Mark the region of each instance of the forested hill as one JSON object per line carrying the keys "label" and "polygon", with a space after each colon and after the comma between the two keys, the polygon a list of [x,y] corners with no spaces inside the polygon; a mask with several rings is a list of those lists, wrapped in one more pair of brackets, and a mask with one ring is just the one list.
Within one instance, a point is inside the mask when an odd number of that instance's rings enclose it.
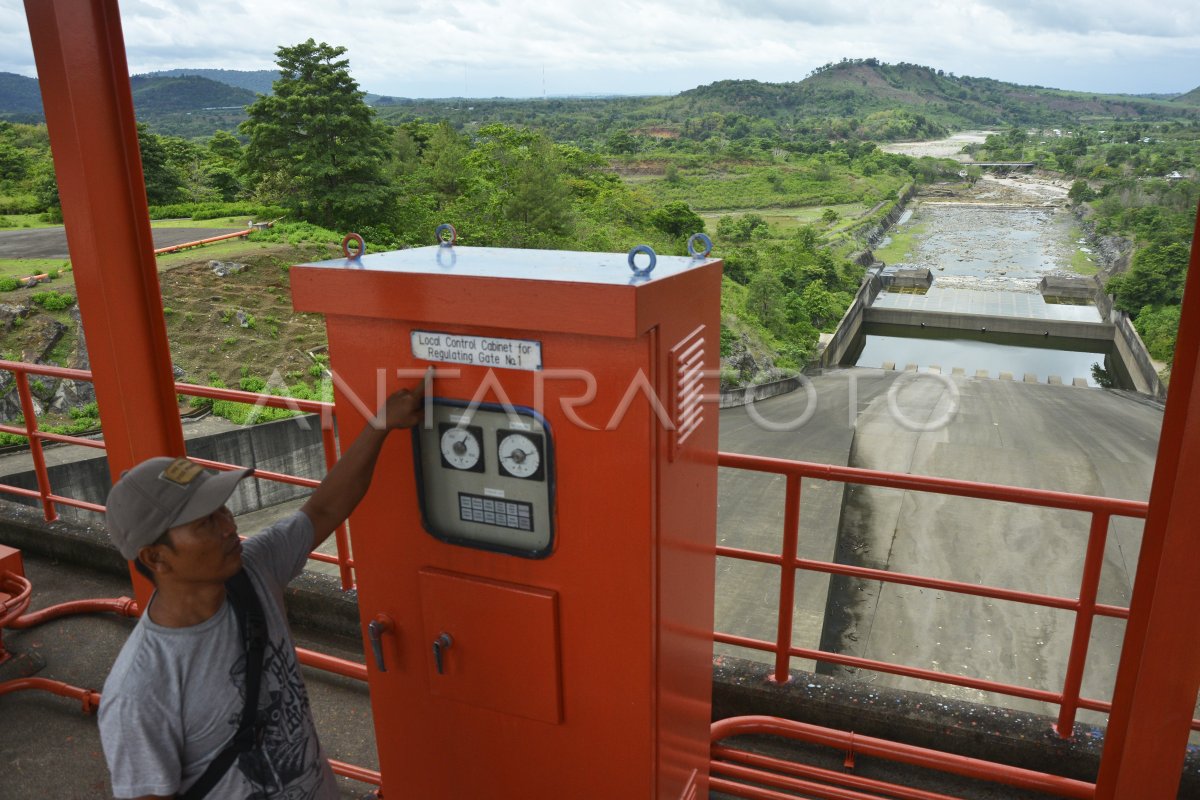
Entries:
{"label": "forested hill", "polygon": [[168,112],[209,109],[232,108],[239,109],[254,101],[256,93],[247,89],[239,88],[198,76],[156,77],[138,75],[130,78],[134,104],[139,117]]}
{"label": "forested hill", "polygon": [[279,72],[275,70],[260,70],[252,71],[203,68],[199,69],[180,68],[147,73],[144,77],[157,78],[155,77],[174,78],[188,76],[196,76],[234,87],[245,89],[257,94],[271,94],[273,82],[279,78]]}
{"label": "forested hill", "polygon": [[22,122],[40,120],[42,116],[42,105],[38,82],[34,79],[8,72],[0,72],[0,119],[5,119]]}
{"label": "forested hill", "polygon": [[899,111],[922,115],[933,122],[950,127],[1060,122],[1064,125],[1090,118],[1134,118],[1159,119],[1178,114],[1178,107],[1167,101],[1123,95],[1102,95],[1018,85],[985,78],[959,76],[915,64],[887,64],[870,58],[825,65],[800,82],[767,84],[751,81],[724,81],[686,91],[672,99],[671,106],[681,105],[692,113],[735,109],[742,113],[776,117],[802,114],[807,117],[841,117],[866,119],[876,114]]}
{"label": "forested hill", "polygon": [[[624,137],[705,139],[717,132],[726,139],[770,138],[782,141],[845,139],[888,141],[936,137],[954,129],[1033,124],[1062,127],[1106,119],[1146,120],[1200,119],[1200,87],[1175,99],[1093,94],[1011,84],[987,78],[958,76],[916,64],[888,64],[869,58],[829,64],[796,82],[766,83],[750,80],[726,80],[666,97],[414,100],[367,95],[384,121],[445,120],[460,130],[496,122],[540,129],[558,141],[603,142],[619,153]],[[219,130],[234,131],[245,116],[241,108],[252,101],[257,93],[268,93],[278,73],[272,70],[176,69],[131,78],[138,117],[158,133],[204,138]],[[40,118],[40,101],[35,80],[0,72],[0,119],[31,121]]]}

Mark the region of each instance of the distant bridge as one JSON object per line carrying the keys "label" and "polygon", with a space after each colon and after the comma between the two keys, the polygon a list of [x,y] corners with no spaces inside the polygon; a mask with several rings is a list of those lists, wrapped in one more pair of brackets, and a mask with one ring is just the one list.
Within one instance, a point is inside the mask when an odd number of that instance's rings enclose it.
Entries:
{"label": "distant bridge", "polygon": [[983,168],[1008,169],[1026,169],[1035,167],[1034,162],[966,162],[972,166],[977,166]]}

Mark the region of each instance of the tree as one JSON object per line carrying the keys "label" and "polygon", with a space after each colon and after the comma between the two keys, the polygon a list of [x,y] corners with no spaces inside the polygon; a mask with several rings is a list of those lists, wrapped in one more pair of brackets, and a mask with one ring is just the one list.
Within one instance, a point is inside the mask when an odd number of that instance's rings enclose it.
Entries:
{"label": "tree", "polygon": [[170,204],[182,198],[183,179],[170,163],[170,156],[162,137],[150,132],[145,124],[138,122],[137,131],[147,199],[150,205]]}
{"label": "tree", "polygon": [[245,151],[245,171],[256,182],[282,177],[290,189],[281,198],[287,208],[303,219],[328,228],[341,229],[383,222],[393,210],[395,194],[384,175],[390,132],[377,120],[348,71],[348,60],[341,57],[347,49],[310,40],[294,46],[278,48],[276,55],[281,77],[273,85],[273,94],[261,96],[247,108],[249,118],[239,129],[250,138]]}
{"label": "tree", "polygon": [[691,210],[687,203],[682,201],[673,201],[651,213],[648,221],[655,227],[673,237],[677,238],[705,231],[705,226],[704,220]]}

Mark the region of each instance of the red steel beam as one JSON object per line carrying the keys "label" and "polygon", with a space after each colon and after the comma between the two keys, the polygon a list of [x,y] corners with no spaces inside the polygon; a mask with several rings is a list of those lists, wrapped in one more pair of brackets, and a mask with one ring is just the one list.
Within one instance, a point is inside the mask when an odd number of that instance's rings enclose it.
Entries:
{"label": "red steel beam", "polygon": [[25,9],[34,51],[81,313],[87,323],[89,354],[113,478],[148,456],[185,454],[177,406],[150,225],[118,5],[114,0],[26,0]]}
{"label": "red steel beam", "polygon": [[1196,536],[1196,477],[1200,472],[1200,215],[1197,217],[1176,348],[1145,527],[1097,786],[1098,799],[1166,800],[1177,796],[1193,712],[1200,686],[1200,637],[1195,635],[1195,621],[1200,614],[1200,583],[1195,576],[1196,564],[1200,563],[1200,536]]}

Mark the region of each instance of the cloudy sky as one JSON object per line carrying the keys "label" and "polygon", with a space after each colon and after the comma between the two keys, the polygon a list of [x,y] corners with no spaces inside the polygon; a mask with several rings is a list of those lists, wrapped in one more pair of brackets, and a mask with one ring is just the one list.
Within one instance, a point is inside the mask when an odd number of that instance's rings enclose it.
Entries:
{"label": "cloudy sky", "polygon": [[[373,0],[124,0],[120,1],[130,71],[137,73],[180,66],[254,70],[272,67],[275,48],[310,38],[347,47],[352,71],[365,91],[405,97],[671,94],[722,79],[799,80],[820,65],[846,57],[917,63],[959,74],[1092,92],[1181,93],[1200,85],[1200,3],[1195,0],[914,0],[898,3],[858,0]],[[0,0],[0,71],[36,75],[21,0]]]}

